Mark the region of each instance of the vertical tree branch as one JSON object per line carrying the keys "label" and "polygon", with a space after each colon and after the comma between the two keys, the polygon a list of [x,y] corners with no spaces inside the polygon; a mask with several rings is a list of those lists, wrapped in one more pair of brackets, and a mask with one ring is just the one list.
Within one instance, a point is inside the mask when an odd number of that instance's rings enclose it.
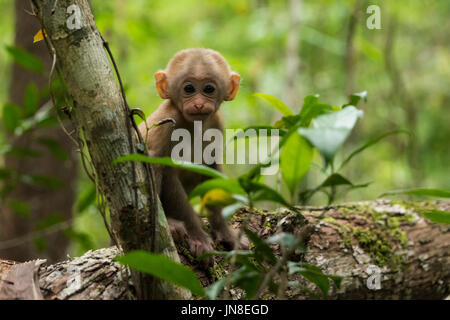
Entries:
{"label": "vertical tree branch", "polygon": [[[110,211],[112,229],[124,251],[142,250],[151,251],[154,246],[157,252],[163,252],[176,260],[178,259],[162,209],[158,205],[151,179],[147,178],[146,168],[143,164],[130,162],[113,165],[114,160],[136,149],[137,140],[128,106],[118,85],[104,48],[104,42],[96,26],[87,0],[59,0],[56,6],[54,1],[33,0],[43,26],[46,30],[49,41],[54,48],[58,59],[58,65],[63,75],[74,104],[73,116],[77,125],[83,132],[101,191],[105,194]],[[136,271],[132,271],[132,278],[139,299],[161,298],[184,298],[189,297],[185,291]],[[152,238],[152,225],[158,225],[157,238]],[[68,11],[69,6],[75,7],[76,11]]]}

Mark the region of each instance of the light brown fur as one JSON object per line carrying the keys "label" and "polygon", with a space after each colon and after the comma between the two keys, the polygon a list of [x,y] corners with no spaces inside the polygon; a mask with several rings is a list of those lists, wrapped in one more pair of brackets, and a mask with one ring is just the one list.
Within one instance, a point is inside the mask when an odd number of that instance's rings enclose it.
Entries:
{"label": "light brown fur", "polygon": [[[183,128],[189,130],[193,138],[194,119],[202,121],[203,131],[213,128],[223,131],[223,123],[219,108],[223,100],[232,100],[237,92],[240,78],[238,74],[232,72],[226,61],[218,52],[208,49],[187,49],[179,52],[170,60],[165,70],[155,73],[156,86],[159,94],[165,100],[153,114],[146,120],[147,126],[143,122],[139,128],[142,135],[147,142],[147,147],[150,157],[170,157],[172,149],[177,142],[171,142],[171,136],[174,129]],[[190,204],[187,195],[192,189],[207,178],[198,174],[165,166],[154,166],[155,177],[157,189],[172,231],[175,241],[187,241],[193,254],[198,256],[207,251],[213,250],[213,243],[211,239],[203,229],[201,220]],[[211,211],[209,218],[213,235],[216,240],[231,249],[236,246],[236,238],[221,215],[221,210],[217,207],[208,207]],[[151,126],[166,118],[172,118],[176,122],[175,126],[168,124],[157,126]],[[186,84],[190,84],[197,89],[195,93],[189,94],[182,90]],[[207,94],[200,91],[209,84],[216,88],[212,94]],[[217,164],[212,164],[213,169],[221,170],[221,166]]]}

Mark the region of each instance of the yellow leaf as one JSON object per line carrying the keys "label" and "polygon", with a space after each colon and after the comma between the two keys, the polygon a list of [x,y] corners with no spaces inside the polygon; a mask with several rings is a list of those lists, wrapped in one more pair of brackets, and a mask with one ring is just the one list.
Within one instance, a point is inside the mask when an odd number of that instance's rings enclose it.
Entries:
{"label": "yellow leaf", "polygon": [[44,32],[43,29],[40,29],[36,34],[33,39],[33,43],[35,43],[43,40],[47,35],[44,29]]}
{"label": "yellow leaf", "polygon": [[235,202],[236,201],[232,196],[231,194],[221,189],[215,189],[208,191],[202,198],[202,199],[200,207],[200,214],[202,214],[204,209],[206,205],[212,205],[221,206],[221,207],[229,205]]}

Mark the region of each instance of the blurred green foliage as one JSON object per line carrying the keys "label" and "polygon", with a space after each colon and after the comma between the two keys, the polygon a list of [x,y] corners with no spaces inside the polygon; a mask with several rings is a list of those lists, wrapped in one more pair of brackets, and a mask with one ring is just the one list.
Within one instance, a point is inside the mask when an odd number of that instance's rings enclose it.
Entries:
{"label": "blurred green foliage", "polygon": [[[294,89],[297,95],[297,104],[287,106],[297,114],[305,96],[318,93],[323,101],[331,101],[337,105],[346,104],[349,87],[349,77],[353,77],[351,92],[369,91],[369,100],[360,106],[364,113],[364,121],[359,122],[342,151],[335,156],[338,164],[361,143],[393,130],[402,129],[409,131],[411,135],[394,135],[359,155],[341,171],[346,178],[362,177],[374,182],[368,187],[355,190],[338,201],[371,199],[388,190],[418,187],[450,188],[448,141],[450,134],[448,106],[450,102],[450,57],[448,31],[450,27],[450,2],[446,0],[427,1],[415,0],[410,1],[318,0],[302,0],[300,16],[298,56],[300,60],[300,68]],[[242,78],[241,87],[236,99],[223,105],[222,109],[227,128],[247,127],[253,125],[270,125],[281,118],[281,114],[252,93],[259,92],[266,93],[284,100],[288,89],[286,75],[286,44],[290,26],[288,0],[193,0],[165,1],[159,0],[109,1],[91,0],[98,28],[110,44],[124,81],[128,100],[131,106],[142,108],[148,116],[162,102],[154,87],[153,74],[164,67],[175,52],[188,47],[208,47],[220,51]],[[14,44],[14,1],[0,0],[0,108],[8,104],[8,92],[12,60],[5,47]],[[91,206],[75,220],[75,228],[85,231],[93,238],[87,242],[100,246],[105,244],[107,235],[100,217]],[[378,4],[381,9],[381,30],[369,30],[366,26],[368,4]],[[315,153],[311,169],[306,175],[307,185],[319,185],[323,180],[320,155]],[[347,63],[349,54],[348,39],[350,20],[357,3],[359,7],[354,33],[351,64]],[[83,175],[79,182],[80,199],[89,184]],[[224,168],[228,176],[238,176],[239,168],[229,165]],[[324,203],[325,197],[318,194],[312,198],[312,203]],[[281,191],[289,196],[289,188],[284,184]],[[76,254],[80,253],[82,245],[77,245]],[[29,35],[31,42],[35,32]]]}

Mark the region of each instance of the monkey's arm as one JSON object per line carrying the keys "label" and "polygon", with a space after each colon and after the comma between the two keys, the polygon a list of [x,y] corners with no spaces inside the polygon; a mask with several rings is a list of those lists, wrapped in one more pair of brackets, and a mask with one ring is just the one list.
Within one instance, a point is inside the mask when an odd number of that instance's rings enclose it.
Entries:
{"label": "monkey's arm", "polygon": [[185,226],[189,233],[188,242],[191,251],[195,256],[199,256],[205,252],[213,250],[213,245],[212,241],[205,231],[202,228],[202,223],[200,218],[191,205],[181,182],[178,177],[176,168],[165,168],[163,176],[162,187],[160,197],[165,212],[168,217],[184,222]]}

